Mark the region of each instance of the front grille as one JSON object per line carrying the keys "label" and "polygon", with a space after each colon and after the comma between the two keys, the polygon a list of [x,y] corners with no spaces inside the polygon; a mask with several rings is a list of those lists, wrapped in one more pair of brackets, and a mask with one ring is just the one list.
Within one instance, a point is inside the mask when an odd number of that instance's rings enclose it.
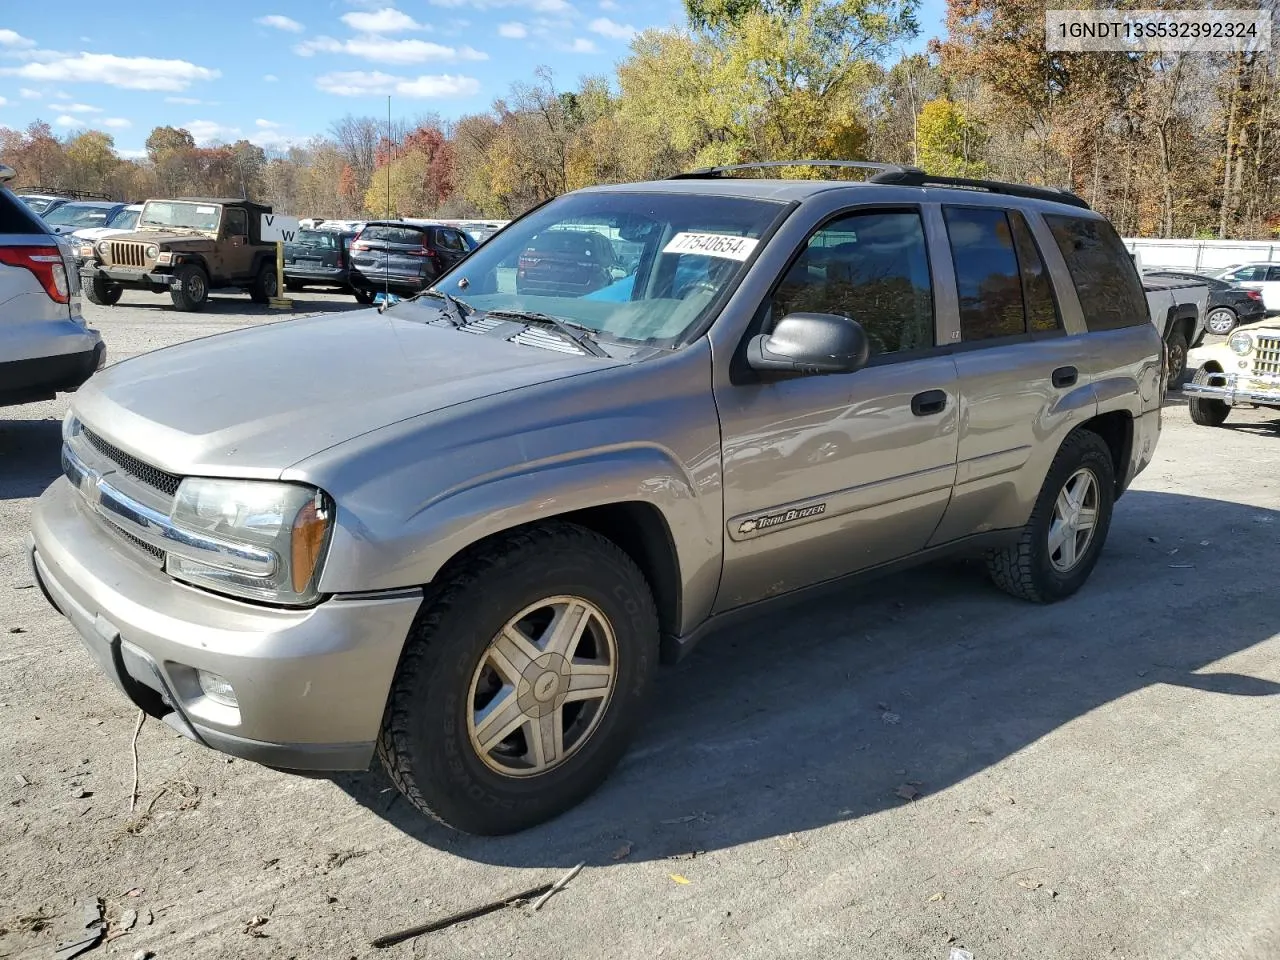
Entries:
{"label": "front grille", "polygon": [[141,243],[131,242],[111,241],[109,247],[111,262],[115,265],[141,267],[145,265],[145,245]]}
{"label": "front grille", "polygon": [[1253,368],[1253,374],[1280,375],[1280,337],[1268,336],[1259,336],[1256,344]]}
{"label": "front grille", "polygon": [[153,557],[159,563],[164,564],[165,554],[163,550],[144,541],[112,523],[108,522],[106,525],[111,531],[137,548]]}
{"label": "front grille", "polygon": [[145,463],[111,444],[84,426],[83,431],[84,436],[97,451],[134,479],[166,494],[171,497],[175,495],[181,482],[182,478],[164,471]]}

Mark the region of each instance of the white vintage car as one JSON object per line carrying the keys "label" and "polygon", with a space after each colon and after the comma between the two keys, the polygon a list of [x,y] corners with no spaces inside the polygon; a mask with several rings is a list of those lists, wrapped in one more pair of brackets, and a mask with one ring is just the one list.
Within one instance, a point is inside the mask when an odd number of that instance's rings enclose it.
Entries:
{"label": "white vintage car", "polygon": [[1191,361],[1197,367],[1193,380],[1182,387],[1183,394],[1188,396],[1191,419],[1198,425],[1221,426],[1234,406],[1267,407],[1280,410],[1280,321],[1271,321],[1239,328],[1225,341],[1200,348],[1191,353]]}

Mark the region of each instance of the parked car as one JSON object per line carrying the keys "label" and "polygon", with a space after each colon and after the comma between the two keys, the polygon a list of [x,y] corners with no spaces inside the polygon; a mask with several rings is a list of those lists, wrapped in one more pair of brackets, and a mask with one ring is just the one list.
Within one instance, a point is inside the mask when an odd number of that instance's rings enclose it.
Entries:
{"label": "parked car", "polygon": [[349,247],[357,234],[353,232],[322,229],[300,229],[295,240],[284,244],[284,275],[287,288],[292,291],[302,290],[309,285],[332,287],[346,290],[350,289],[350,270]]}
{"label": "parked car", "polygon": [[399,296],[411,296],[427,288],[468,254],[475,245],[461,231],[429,221],[369,221],[350,245],[350,283],[357,299],[363,303],[372,303],[377,294],[384,291]]}
{"label": "parked car", "polygon": [[[128,698],[191,740],[286,770],[364,770],[376,752],[410,805],[455,827],[484,834],[519,830],[558,814],[590,794],[624,753],[660,655],[677,660],[714,627],[858,578],[956,553],[981,556],[998,587],[1030,602],[1062,601],[1084,586],[1105,545],[1115,503],[1151,460],[1161,431],[1165,349],[1149,318],[1138,274],[1111,225],[1072,193],[864,164],[875,172],[868,183],[738,177],[730,167],[660,182],[587,188],[557,198],[518,219],[414,299],[373,315],[362,311],[240,330],[129,359],[94,378],[74,400],[65,425],[64,473],[34,505],[30,559],[38,584]],[[593,299],[565,289],[516,293],[505,284],[506,262],[570,227],[643,245],[628,299]],[[411,245],[404,224],[370,226],[382,247]],[[824,439],[817,452],[797,442],[797,434]]]}
{"label": "parked car", "polygon": [[1265,322],[1235,330],[1225,342],[1219,342],[1195,352],[1192,356],[1197,368],[1192,382],[1183,386],[1182,391],[1188,398],[1189,413],[1194,424],[1221,427],[1234,407],[1263,407],[1280,411],[1280,324]]}
{"label": "parked car", "polygon": [[42,217],[52,212],[62,205],[78,200],[91,200],[110,201],[111,197],[102,193],[73,190],[56,190],[38,187],[25,190],[17,195],[31,210]]}
{"label": "parked car", "polygon": [[620,268],[611,240],[601,232],[571,225],[552,229],[532,238],[518,258],[515,287],[517,292],[555,296],[579,296],[601,290],[628,274]]}
{"label": "parked car", "polygon": [[178,200],[149,200],[144,204],[135,231],[81,246],[81,276],[90,302],[109,306],[118,302],[124,289],[148,290],[155,293],[168,292],[176,309],[184,312],[201,310],[212,288],[238,288],[247,291],[254,302],[265,303],[277,295],[276,244],[260,239],[261,214],[270,213],[272,208],[243,199],[183,198]]}
{"label": "parked car", "polygon": [[1264,318],[1267,313],[1259,290],[1240,288],[1227,281],[1182,271],[1164,270],[1151,272],[1146,276],[1161,276],[1193,282],[1203,283],[1210,290],[1205,313],[1205,331],[1216,336],[1227,336],[1240,324],[1250,323]]}
{"label": "parked car", "polygon": [[143,209],[144,204],[129,204],[123,206],[101,226],[82,227],[71,232],[71,240],[80,244],[95,243],[99,240],[129,232],[136,229],[139,217]]}
{"label": "parked car", "polygon": [[5,186],[16,175],[10,167],[0,165],[0,406],[51,399],[58,393],[76,390],[105,363],[105,347],[98,332],[88,327],[81,313],[78,278],[68,252],[37,215]]}
{"label": "parked car", "polygon": [[1152,323],[1161,334],[1168,350],[1168,386],[1172,388],[1181,382],[1186,373],[1188,351],[1192,346],[1200,343],[1204,336],[1206,309],[1209,297],[1209,288],[1203,279],[1197,278],[1189,280],[1170,276],[1159,276],[1148,273],[1141,277]]}
{"label": "parked car", "polygon": [[50,213],[43,215],[45,222],[54,233],[69,235],[79,229],[105,226],[110,219],[128,205],[124,203],[107,201],[72,201],[59,206]]}
{"label": "parked car", "polygon": [[1264,305],[1268,314],[1280,313],[1280,263],[1272,262],[1255,262],[1244,264],[1239,264],[1213,271],[1212,275],[1216,278],[1235,284],[1243,288],[1257,290],[1262,294]]}

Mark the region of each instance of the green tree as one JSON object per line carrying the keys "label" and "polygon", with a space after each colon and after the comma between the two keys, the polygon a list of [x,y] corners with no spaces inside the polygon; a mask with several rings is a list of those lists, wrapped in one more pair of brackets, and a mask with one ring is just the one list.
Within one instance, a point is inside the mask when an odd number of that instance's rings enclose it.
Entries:
{"label": "green tree", "polygon": [[113,137],[101,131],[89,130],[76,135],[67,142],[65,149],[70,178],[78,188],[96,191],[108,191],[112,188],[111,180],[121,161],[115,152]]}
{"label": "green tree", "polygon": [[986,176],[986,163],[981,159],[986,137],[980,126],[968,120],[960,106],[944,97],[925,104],[919,114],[917,125],[918,164],[930,173],[947,176],[974,177]]}

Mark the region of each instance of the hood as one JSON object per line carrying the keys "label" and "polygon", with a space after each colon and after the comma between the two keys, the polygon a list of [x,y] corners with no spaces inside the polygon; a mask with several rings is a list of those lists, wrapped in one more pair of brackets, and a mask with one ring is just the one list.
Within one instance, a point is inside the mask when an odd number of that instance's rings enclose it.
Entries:
{"label": "hood", "polygon": [[119,228],[98,227],[96,228],[85,228],[75,231],[70,235],[73,239],[88,242],[95,242],[104,238],[121,236],[131,231]]}
{"label": "hood", "polygon": [[143,229],[145,230],[124,231],[112,238],[116,240],[140,242],[150,244],[163,245],[169,248],[181,247],[185,249],[213,249],[215,240],[206,235],[191,231],[169,231],[157,229]]}
{"label": "hood", "polygon": [[119,363],[96,374],[76,394],[73,408],[86,425],[116,445],[154,465],[176,474],[272,478],[301,460],[344,441],[415,416],[520,388],[615,366],[623,361],[562,353],[412,321],[369,309],[309,320],[287,321],[192,341]]}

